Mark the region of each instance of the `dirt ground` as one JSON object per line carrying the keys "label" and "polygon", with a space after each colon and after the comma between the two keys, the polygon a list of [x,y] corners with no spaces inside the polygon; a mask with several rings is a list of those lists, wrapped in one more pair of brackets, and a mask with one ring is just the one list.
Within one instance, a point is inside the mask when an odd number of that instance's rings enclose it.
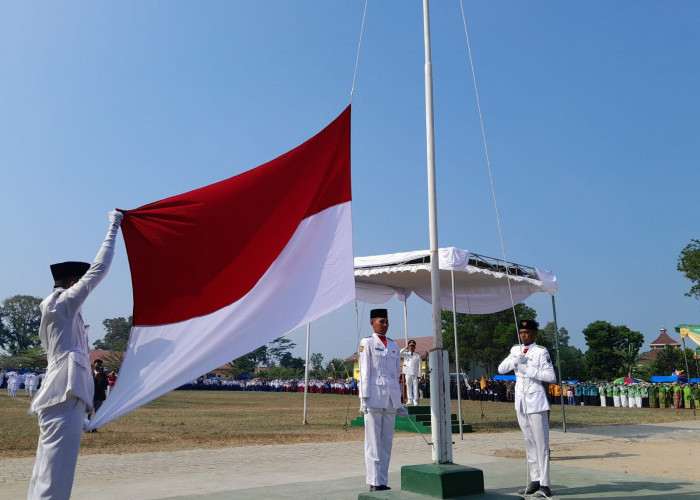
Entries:
{"label": "dirt ground", "polygon": [[[689,422],[678,427],[657,426],[660,432],[649,434],[610,436],[592,436],[572,442],[567,442],[566,435],[560,432],[550,434],[551,464],[602,470],[618,470],[628,474],[684,479],[697,479],[697,465],[700,460],[700,441],[697,422]],[[493,448],[491,455],[507,458],[525,458],[524,443],[521,449],[511,445],[506,448]]]}

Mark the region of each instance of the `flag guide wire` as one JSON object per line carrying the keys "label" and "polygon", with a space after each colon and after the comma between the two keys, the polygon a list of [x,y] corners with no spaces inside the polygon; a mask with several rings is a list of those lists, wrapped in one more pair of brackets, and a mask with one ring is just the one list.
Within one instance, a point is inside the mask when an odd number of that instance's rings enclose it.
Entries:
{"label": "flag guide wire", "polygon": [[508,261],[506,255],[496,195],[494,182],[485,131],[483,116],[480,101],[473,59],[463,4],[463,0],[460,0],[460,6],[468,53],[478,113],[482,135],[482,139],[488,171],[499,237],[500,244],[504,262],[507,281],[514,321],[518,343],[522,352],[522,345],[518,333],[515,306],[511,285],[509,277],[510,273]]}
{"label": "flag guide wire", "polygon": [[355,66],[354,70],[352,87],[350,94],[350,103],[352,104],[356,86],[356,80],[359,61],[360,52],[364,30],[367,10],[368,0],[365,0],[364,8],[361,26],[360,34],[356,56]]}

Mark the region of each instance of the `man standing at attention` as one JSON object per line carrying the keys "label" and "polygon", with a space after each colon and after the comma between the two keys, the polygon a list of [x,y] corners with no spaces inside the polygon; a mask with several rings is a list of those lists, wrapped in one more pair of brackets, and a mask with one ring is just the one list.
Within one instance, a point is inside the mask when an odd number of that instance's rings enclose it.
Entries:
{"label": "man standing at attention", "polygon": [[421,355],[415,352],[416,342],[413,340],[409,340],[406,348],[401,349],[400,353],[403,358],[403,372],[405,377],[407,400],[407,405],[417,405],[419,400],[418,381],[421,375],[422,367],[422,362]]}
{"label": "man standing at attention", "polygon": [[400,361],[398,344],[386,337],[389,325],[387,309],[373,309],[370,314],[370,321],[374,334],[361,340],[359,348],[360,383],[359,395],[361,400],[360,411],[364,414],[365,442],[366,483],[370,485],[370,491],[388,490],[388,471],[391,454],[396,414],[408,415],[401,402],[401,391],[399,382],[400,372]]}
{"label": "man standing at attention", "polygon": [[48,365],[45,378],[30,408],[30,414],[38,415],[39,425],[39,437],[36,460],[28,492],[28,500],[45,499],[66,500],[70,497],[86,409],[92,409],[94,385],[89,360],[88,332],[82,317],[82,304],[107,273],[113,258],[116,236],[122,217],[120,212],[113,211],[109,213],[110,226],[105,239],[92,265],[82,262],[64,262],[50,266],[55,283],[54,292],[40,303],[41,319],[39,334],[41,343],[47,354]]}
{"label": "man standing at attention", "polygon": [[505,374],[514,370],[516,375],[515,400],[515,409],[519,425],[525,437],[530,483],[520,494],[534,494],[546,498],[551,496],[549,470],[549,423],[548,412],[550,408],[542,382],[555,383],[556,377],[548,351],[534,342],[538,331],[538,323],[532,320],[520,320],[519,325],[519,334],[522,345],[513,345],[509,356],[498,366],[499,374]]}

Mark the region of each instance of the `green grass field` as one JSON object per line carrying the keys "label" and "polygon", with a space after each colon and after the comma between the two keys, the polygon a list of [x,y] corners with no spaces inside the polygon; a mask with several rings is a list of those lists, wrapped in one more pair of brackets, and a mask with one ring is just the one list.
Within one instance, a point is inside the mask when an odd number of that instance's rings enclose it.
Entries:
{"label": "green grass field", "polygon": [[[303,425],[303,394],[224,391],[174,391],[100,428],[97,433],[83,434],[81,453],[118,453],[294,443],[363,440],[363,428],[349,426],[349,422],[358,415],[359,401],[356,396],[308,394],[307,425]],[[9,398],[3,393],[0,397],[0,447],[5,458],[31,456],[35,454],[38,432],[37,419],[27,414],[30,401],[28,397]],[[577,407],[566,406],[567,428],[594,425],[671,422],[694,419],[693,410]],[[518,429],[513,406],[508,403],[462,401],[463,421],[472,425],[474,432],[500,432]],[[553,406],[551,414],[551,428],[561,427],[562,417],[561,406]],[[457,414],[457,403],[452,401],[452,411]],[[429,404],[429,400],[422,400],[421,404]]]}

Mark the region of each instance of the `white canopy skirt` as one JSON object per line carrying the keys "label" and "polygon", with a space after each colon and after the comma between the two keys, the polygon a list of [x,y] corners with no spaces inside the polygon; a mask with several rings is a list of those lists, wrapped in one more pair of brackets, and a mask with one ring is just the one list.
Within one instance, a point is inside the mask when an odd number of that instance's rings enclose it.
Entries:
{"label": "white canopy skirt", "polygon": [[[487,314],[501,311],[522,302],[534,293],[546,292],[554,296],[559,288],[554,273],[509,263],[507,268],[504,262],[470,253],[466,250],[453,247],[439,248],[439,260],[441,291],[441,308],[453,311],[452,276],[454,271],[456,312],[470,314]],[[431,304],[430,261],[430,252],[426,250],[354,258],[356,297],[359,301],[377,304],[384,303],[395,297],[404,302],[412,293]]]}

